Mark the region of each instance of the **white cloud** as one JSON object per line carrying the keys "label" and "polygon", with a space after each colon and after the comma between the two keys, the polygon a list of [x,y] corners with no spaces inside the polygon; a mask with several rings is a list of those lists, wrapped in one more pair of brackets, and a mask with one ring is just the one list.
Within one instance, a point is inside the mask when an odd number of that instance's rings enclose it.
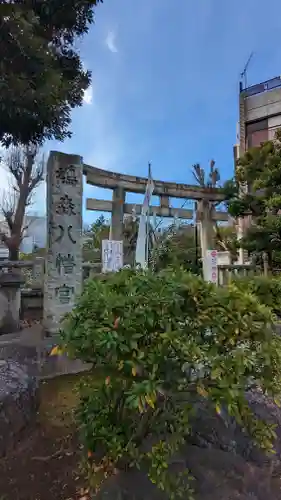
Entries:
{"label": "white cloud", "polygon": [[113,53],[117,53],[118,51],[118,49],[116,45],[116,35],[114,31],[109,31],[107,34],[105,41],[105,43],[108,49]]}
{"label": "white cloud", "polygon": [[131,163],[132,157],[137,156],[135,148],[131,151],[130,141],[127,137],[126,131],[120,126],[118,115],[116,118],[116,112],[114,100],[98,92],[93,105],[93,110],[91,116],[91,132],[93,139],[90,149],[84,153],[84,159],[85,163],[104,169],[120,172]]}
{"label": "white cloud", "polygon": [[[90,86],[85,90],[83,98],[83,103],[87,105],[92,105],[93,103],[93,86],[91,83]],[[81,60],[82,64],[83,71],[87,71],[89,68],[88,69],[88,65],[83,59],[82,61]]]}
{"label": "white cloud", "polygon": [[91,84],[85,91],[84,93],[83,100],[84,104],[91,105],[93,102],[93,88]]}
{"label": "white cloud", "polygon": [[114,128],[115,118],[114,113],[109,110],[108,109],[107,105],[103,105],[99,103],[95,103],[93,111],[94,120],[91,126],[94,139],[94,147],[89,151],[87,158],[83,158],[87,164],[98,166],[96,167],[112,170],[118,170],[119,162],[123,163],[124,159],[124,155],[127,150],[123,141],[123,137],[118,128]]}

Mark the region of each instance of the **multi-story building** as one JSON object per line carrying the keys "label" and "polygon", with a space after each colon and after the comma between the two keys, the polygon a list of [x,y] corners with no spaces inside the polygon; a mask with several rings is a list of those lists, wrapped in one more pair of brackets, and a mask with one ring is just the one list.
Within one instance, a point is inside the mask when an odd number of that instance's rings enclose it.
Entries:
{"label": "multi-story building", "polygon": [[235,157],[243,155],[248,148],[259,146],[262,142],[273,139],[277,129],[281,127],[281,77],[279,76],[265,82],[248,87],[244,89],[242,82],[240,83],[239,104],[239,132],[238,143],[235,147]]}
{"label": "multi-story building", "polygon": [[[234,155],[235,167],[237,161],[249,148],[258,146],[263,142],[273,139],[277,130],[281,127],[281,77],[279,76],[267,81],[243,89],[242,81],[240,84],[239,101],[239,120],[237,138],[237,143],[234,147]],[[250,218],[245,218],[239,221],[238,226],[238,236],[241,237],[250,223]],[[245,260],[245,253],[241,250],[239,258],[239,262],[243,264]]]}
{"label": "multi-story building", "polygon": [[[22,240],[20,250],[25,253],[31,253],[36,248],[42,248],[46,247],[47,238],[46,217],[35,214],[31,215],[26,215],[25,219],[24,226],[26,226]],[[9,230],[6,222],[3,218],[0,222],[0,232],[4,233],[9,234]],[[0,244],[1,252],[0,259],[2,254],[6,254],[6,248],[4,244]]]}

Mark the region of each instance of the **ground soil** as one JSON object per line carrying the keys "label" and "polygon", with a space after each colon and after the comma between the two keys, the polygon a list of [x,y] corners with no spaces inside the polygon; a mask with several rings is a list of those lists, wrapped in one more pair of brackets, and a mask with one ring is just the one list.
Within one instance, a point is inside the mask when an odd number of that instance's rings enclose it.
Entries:
{"label": "ground soil", "polygon": [[81,471],[81,452],[75,427],[73,423],[72,412],[77,402],[77,396],[74,390],[74,385],[77,381],[77,376],[71,376],[49,381],[41,386],[41,405],[36,425],[22,438],[16,449],[10,451],[7,457],[0,459],[0,500],[88,500],[85,488],[86,482]]}

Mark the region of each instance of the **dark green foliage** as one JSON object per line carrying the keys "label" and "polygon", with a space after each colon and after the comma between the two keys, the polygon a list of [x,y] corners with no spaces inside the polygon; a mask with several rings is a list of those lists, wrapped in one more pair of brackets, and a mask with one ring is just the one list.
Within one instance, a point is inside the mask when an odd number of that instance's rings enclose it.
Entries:
{"label": "dark green foliage", "polygon": [[229,213],[234,217],[242,217],[251,216],[251,223],[249,228],[240,243],[242,248],[244,248],[257,259],[261,260],[264,254],[266,254],[269,268],[273,269],[277,265],[278,267],[281,260],[281,151],[280,132],[277,132],[275,140],[266,142],[259,147],[251,149],[239,160],[236,177],[233,181],[229,181],[225,186],[225,192]]}
{"label": "dark green foliage", "polygon": [[[109,237],[110,227],[109,222],[105,220],[104,216],[102,215],[92,224],[90,226],[85,232],[85,241],[83,246],[83,250],[89,256],[91,255],[91,251],[95,249],[101,249],[102,241],[104,239],[108,239]],[[89,262],[92,258],[88,258]],[[88,260],[85,257],[84,260]]]}
{"label": "dark green foliage", "polygon": [[241,278],[234,280],[235,285],[240,289],[248,293],[254,294],[258,299],[260,303],[270,308],[277,317],[281,316],[281,277],[254,276],[250,277]]}
{"label": "dark green foliage", "polygon": [[45,1],[17,0],[12,4],[7,1],[0,5],[0,29],[1,33],[0,50],[1,89],[0,96],[0,141],[6,145],[22,143],[27,144],[31,142],[42,143],[44,138],[62,140],[71,135],[68,129],[71,119],[71,109],[82,104],[84,92],[90,84],[90,73],[83,69],[79,54],[74,44],[75,40],[87,32],[90,24],[94,21],[93,7],[103,0],[81,1],[75,0],[55,0]]}
{"label": "dark green foliage", "polygon": [[219,251],[228,251],[230,254],[231,260],[234,261],[238,258],[237,257],[239,247],[239,243],[237,237],[236,230],[235,226],[229,225],[221,225],[217,224],[215,230],[215,239],[216,249]]}
{"label": "dark green foliage", "polygon": [[[182,270],[157,273],[123,270],[108,277],[105,282],[89,281],[79,301],[63,325],[62,343],[69,355],[93,363],[95,370],[101,369],[104,374],[104,383],[98,387],[89,380],[81,389],[81,403],[78,413],[82,439],[89,456],[88,468],[95,487],[106,477],[118,469],[134,466],[144,467],[152,481],[171,498],[191,498],[190,484],[185,475],[171,475],[167,468],[169,459],[183,444],[189,428],[191,415],[190,396],[196,392],[209,400],[219,414],[223,406],[244,427],[251,433],[255,441],[268,450],[272,449],[273,427],[257,419],[250,410],[245,394],[246,388],[255,384],[274,396],[280,394],[281,382],[281,339],[272,333],[271,323],[273,319],[271,312],[252,295],[232,285],[227,288],[218,288]],[[147,436],[153,436],[153,442],[148,450],[141,446]]]}
{"label": "dark green foliage", "polygon": [[169,267],[176,269],[181,267],[185,270],[198,275],[201,275],[201,252],[198,233],[196,236],[197,227],[191,226],[186,226],[178,227],[172,224],[161,236],[157,238],[151,253],[151,265],[155,272]]}

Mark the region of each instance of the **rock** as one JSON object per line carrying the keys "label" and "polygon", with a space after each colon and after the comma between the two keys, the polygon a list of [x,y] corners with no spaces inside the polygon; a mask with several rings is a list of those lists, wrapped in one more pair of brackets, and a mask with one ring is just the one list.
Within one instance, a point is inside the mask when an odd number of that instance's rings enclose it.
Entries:
{"label": "rock", "polygon": [[[188,469],[194,478],[191,484],[195,494],[195,500],[265,500],[277,500],[281,498],[281,482],[279,478],[272,478],[270,470],[266,467],[262,468],[248,463],[241,457],[221,450],[201,448],[187,444],[182,451],[180,461],[178,456],[176,463],[171,463],[171,468],[174,472]],[[92,496],[92,500],[168,500],[168,498],[150,482],[145,473],[137,470],[129,470],[112,477],[105,483],[98,494]]]}
{"label": "rock", "polygon": [[194,446],[186,446],[183,453],[186,458],[186,465],[195,479],[193,487],[196,493],[195,500],[265,500],[275,500],[280,499],[281,483],[279,478],[275,480],[272,476],[271,469],[265,466],[262,468],[248,462],[241,457],[232,453],[216,449],[204,449]]}
{"label": "rock", "polygon": [[[268,397],[263,395],[261,391],[248,391],[247,398],[251,407],[254,411],[255,415],[260,419],[264,420],[270,423],[275,424],[276,440],[274,444],[274,447],[276,454],[271,457],[275,463],[281,463],[281,410],[272,399]],[[248,455],[248,459],[254,462],[260,460],[264,461],[265,459],[264,455],[259,452],[257,455],[257,449],[253,446],[251,451]]]}
{"label": "rock", "polygon": [[264,396],[259,390],[250,390],[246,396],[250,406],[256,416],[259,418],[276,425],[276,430],[277,438],[275,444],[275,454],[268,456],[255,446],[251,438],[236,424],[235,420],[230,418],[225,411],[221,416],[217,415],[215,411],[208,403],[205,399],[197,397],[192,401],[196,410],[196,414],[191,422],[191,435],[187,438],[189,443],[205,448],[209,448],[231,452],[234,454],[239,455],[247,461],[261,466],[273,462],[273,466],[279,467],[281,460],[281,411],[271,398]]}
{"label": "rock", "polygon": [[[205,399],[196,396],[191,400],[197,411],[191,422],[192,432],[187,438],[186,444],[178,455],[171,462],[172,471],[188,469],[195,480],[192,484],[195,491],[195,500],[265,500],[276,500],[281,498],[281,411],[273,401],[257,390],[252,390],[247,393],[247,398],[252,409],[258,417],[275,424],[277,437],[275,444],[275,455],[268,456],[260,450],[255,447],[250,437],[241,430],[234,420],[229,418],[225,412],[222,416],[217,415]],[[92,496],[98,500],[167,500],[167,497],[151,484],[145,473],[135,470],[123,471],[106,481],[98,495]],[[151,443],[146,440],[149,448]]]}
{"label": "rock", "polygon": [[53,336],[48,338],[44,338],[44,331],[40,323],[24,329],[20,333],[8,334],[0,336],[0,359],[13,360],[26,367],[28,374],[39,377],[41,379],[51,378],[62,375],[79,373],[84,371],[88,371],[92,368],[92,364],[83,363],[79,360],[74,360],[69,358],[65,355],[55,356],[50,356],[53,347],[57,345],[60,340],[60,336]]}
{"label": "rock", "polygon": [[11,341],[4,342],[0,339],[0,360],[2,359],[8,361],[14,361],[25,368],[25,370],[29,375],[34,376],[38,376],[40,372],[40,354],[36,346],[28,345],[24,345],[19,342],[9,342]]}
{"label": "rock", "polygon": [[20,434],[30,425],[34,423],[38,407],[38,388],[36,378],[29,375],[24,367],[15,361],[0,360],[0,456],[5,455],[8,449],[12,447],[18,442]]}

